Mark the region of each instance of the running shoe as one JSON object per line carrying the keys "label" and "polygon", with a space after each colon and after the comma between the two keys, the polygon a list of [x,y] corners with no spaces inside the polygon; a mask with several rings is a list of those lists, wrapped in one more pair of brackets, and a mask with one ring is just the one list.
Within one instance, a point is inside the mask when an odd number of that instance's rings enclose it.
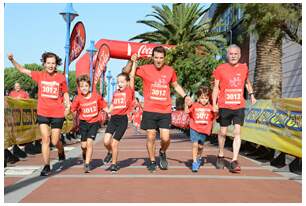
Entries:
{"label": "running shoe", "polygon": [[204,165],[204,158],[202,157],[198,158],[197,157],[197,161],[199,165],[199,167]]}
{"label": "running shoe", "polygon": [[40,176],[47,176],[51,174],[51,172],[50,165],[45,165],[42,171],[41,172]]}
{"label": "running shoe", "polygon": [[58,153],[58,157],[59,161],[62,161],[66,159],[64,150],[62,153]]}
{"label": "running shoe", "polygon": [[111,165],[109,169],[112,173],[116,173],[119,169],[119,166],[116,164],[111,164]]}
{"label": "running shoe", "polygon": [[89,173],[90,171],[90,165],[88,164],[84,164],[84,173]]}
{"label": "running shoe", "polygon": [[150,172],[155,172],[156,170],[156,166],[157,166],[155,161],[150,161],[149,165],[147,167]]}
{"label": "running shoe", "polygon": [[109,163],[112,159],[112,153],[108,152],[103,161],[105,163]]}
{"label": "running shoe", "polygon": [[166,159],[166,153],[161,151],[160,149],[159,152],[159,165],[160,169],[165,170],[169,169],[168,168],[168,163]]}
{"label": "running shoe", "polygon": [[198,161],[196,161],[192,163],[192,172],[198,172],[200,165]]}
{"label": "running shoe", "polygon": [[230,167],[229,171],[233,173],[240,173],[241,169],[240,165],[239,165],[238,161],[233,161],[230,163]]}

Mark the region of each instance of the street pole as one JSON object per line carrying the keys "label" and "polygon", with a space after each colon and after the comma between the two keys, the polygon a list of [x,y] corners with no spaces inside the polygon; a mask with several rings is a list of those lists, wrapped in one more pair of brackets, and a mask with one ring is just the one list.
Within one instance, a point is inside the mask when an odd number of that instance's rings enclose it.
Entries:
{"label": "street pole", "polygon": [[110,102],[110,91],[111,83],[110,82],[112,77],[110,69],[107,73],[107,76],[106,76],[108,80],[108,85],[107,83],[108,90],[108,94],[107,92],[108,99],[107,97],[108,101],[107,99],[108,103],[109,106]]}
{"label": "street pole", "polygon": [[98,51],[95,49],[94,42],[92,39],[90,42],[90,46],[87,50],[88,53],[89,51],[90,59],[90,80],[92,87],[91,91],[93,91],[93,85],[94,87],[93,80],[93,58],[94,54]]}

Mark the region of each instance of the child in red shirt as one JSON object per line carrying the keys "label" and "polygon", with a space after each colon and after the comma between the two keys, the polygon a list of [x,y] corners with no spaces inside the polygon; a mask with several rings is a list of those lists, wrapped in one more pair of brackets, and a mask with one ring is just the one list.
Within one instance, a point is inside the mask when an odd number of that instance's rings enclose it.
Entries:
{"label": "child in red shirt", "polygon": [[90,91],[90,87],[91,83],[88,75],[82,75],[77,78],[77,82],[78,88],[81,94],[75,97],[71,107],[71,111],[76,113],[78,112],[80,123],[79,125],[81,137],[81,147],[83,154],[82,154],[84,162],[84,172],[89,174],[90,168],[90,163],[92,158],[93,150],[93,141],[95,140],[97,132],[100,127],[100,122],[101,116],[100,110],[108,111],[106,102],[102,98],[100,95],[99,96],[94,88],[92,93]]}
{"label": "child in red shirt", "polygon": [[197,96],[197,102],[193,103],[190,105],[185,104],[185,113],[189,113],[190,119],[190,137],[193,144],[192,147],[192,157],[193,161],[192,166],[192,171],[197,172],[202,163],[202,157],[203,147],[206,137],[210,135],[211,133],[214,117],[213,108],[209,101],[210,97],[210,93],[209,88],[205,87],[201,87],[196,94]]}
{"label": "child in red shirt", "polygon": [[109,169],[112,173],[118,172],[119,168],[117,164],[118,152],[118,145],[126,130],[128,125],[128,119],[127,115],[130,111],[133,104],[134,92],[134,79],[136,68],[135,61],[137,60],[137,56],[135,53],[132,57],[133,65],[132,70],[129,77],[126,73],[120,73],[117,77],[117,81],[118,89],[114,92],[112,102],[110,107],[111,117],[109,122],[105,131],[104,145],[108,151],[107,155],[104,159],[104,163],[108,163],[112,160],[112,163]]}
{"label": "child in red shirt", "polygon": [[[58,151],[58,157],[60,161],[65,159],[64,148],[61,141],[60,142],[61,131],[65,119],[65,115],[69,112],[70,106],[70,102],[69,98],[68,89],[66,82],[65,76],[61,73],[57,71],[57,66],[61,65],[61,59],[55,54],[50,52],[46,52],[42,54],[41,61],[44,67],[45,71],[32,71],[25,68],[16,62],[14,58],[12,53],[8,53],[8,58],[17,69],[22,73],[27,75],[37,82],[38,86],[37,120],[40,130],[42,141],[42,150],[43,160],[45,165],[40,175],[43,176],[47,176],[51,174],[50,163],[50,136],[51,136],[51,143],[57,147]],[[51,128],[51,135],[49,130],[49,125]]]}

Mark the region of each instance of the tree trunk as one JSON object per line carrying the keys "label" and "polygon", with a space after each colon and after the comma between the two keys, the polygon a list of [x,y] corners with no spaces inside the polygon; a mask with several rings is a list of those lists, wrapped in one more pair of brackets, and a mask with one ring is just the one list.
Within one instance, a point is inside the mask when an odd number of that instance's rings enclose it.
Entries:
{"label": "tree trunk", "polygon": [[282,55],[282,46],[281,41],[277,41],[277,39],[270,35],[264,35],[258,38],[256,49],[256,66],[254,76],[254,87],[255,97],[258,99],[264,99],[281,98],[282,94],[282,61],[281,63]]}

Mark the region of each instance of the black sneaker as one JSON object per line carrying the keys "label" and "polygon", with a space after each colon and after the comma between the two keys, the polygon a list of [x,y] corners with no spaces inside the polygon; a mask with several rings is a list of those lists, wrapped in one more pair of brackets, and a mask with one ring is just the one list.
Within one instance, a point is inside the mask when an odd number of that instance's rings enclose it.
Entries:
{"label": "black sneaker", "polygon": [[62,153],[58,153],[58,157],[59,161],[62,161],[66,159],[64,150]]}
{"label": "black sneaker", "polygon": [[229,171],[233,173],[240,173],[241,169],[239,164],[238,161],[232,161],[230,164],[230,166]]}
{"label": "black sneaker", "polygon": [[168,168],[168,163],[166,159],[166,154],[165,152],[161,152],[161,149],[159,152],[160,157],[159,155],[159,165],[160,169],[165,170],[169,169]]}
{"label": "black sneaker", "polygon": [[156,170],[156,168],[157,166],[155,161],[150,161],[149,165],[147,167],[150,172],[155,172]]}
{"label": "black sneaker", "polygon": [[111,164],[111,165],[109,169],[112,173],[116,173],[119,169],[119,166],[116,164]]}
{"label": "black sneaker", "polygon": [[105,163],[109,163],[112,159],[112,153],[108,152],[103,161]]}
{"label": "black sneaker", "polygon": [[84,164],[84,173],[89,173],[90,172],[90,168],[89,164]]}
{"label": "black sneaker", "polygon": [[224,161],[224,156],[222,157],[218,156],[217,159],[216,164],[216,168],[219,169],[224,169],[225,164]]}
{"label": "black sneaker", "polygon": [[50,165],[45,165],[42,171],[41,172],[40,176],[47,176],[51,174],[51,172]]}

